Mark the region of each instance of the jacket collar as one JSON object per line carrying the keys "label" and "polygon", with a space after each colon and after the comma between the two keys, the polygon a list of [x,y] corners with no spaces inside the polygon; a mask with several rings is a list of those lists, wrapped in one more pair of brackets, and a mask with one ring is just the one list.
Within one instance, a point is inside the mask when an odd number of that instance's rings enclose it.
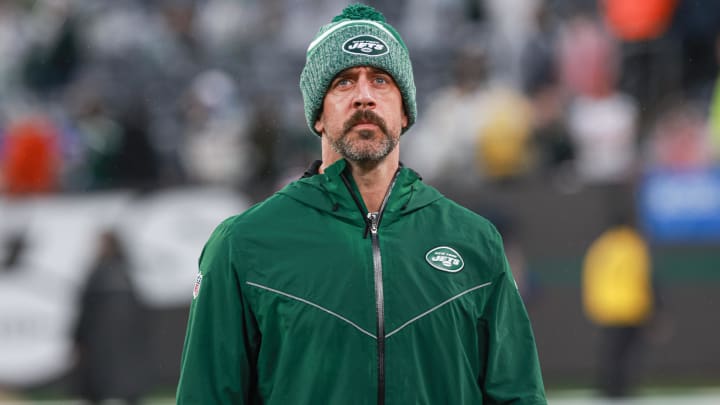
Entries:
{"label": "jacket collar", "polygon": [[[361,212],[341,176],[344,172],[353,191],[359,197],[360,193],[355,182],[348,171],[347,163],[343,158],[328,167],[322,173],[318,173],[320,162],[316,162],[305,173],[301,179],[290,184],[278,192],[302,203],[340,218],[346,221],[365,225],[364,215],[368,211],[360,197],[359,199],[364,212]],[[381,226],[390,224],[405,215],[422,208],[443,197],[437,190],[423,183],[418,174],[412,170],[401,165],[384,211]]]}

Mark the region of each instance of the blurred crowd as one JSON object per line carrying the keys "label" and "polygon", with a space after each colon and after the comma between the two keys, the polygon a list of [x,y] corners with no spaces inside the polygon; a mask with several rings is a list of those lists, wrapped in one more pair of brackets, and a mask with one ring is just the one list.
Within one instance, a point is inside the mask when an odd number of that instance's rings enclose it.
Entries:
{"label": "blurred crowd", "polygon": [[[308,40],[348,2],[341,0],[275,0],[33,1],[16,0],[0,2],[0,188],[9,195],[87,191],[112,188],[149,189],[178,185],[207,184],[230,186],[258,198],[279,187],[319,155],[317,143],[304,122],[298,80]],[[430,181],[466,186],[491,182],[515,184],[526,179],[546,179],[564,192],[589,184],[628,182],[644,167],[693,168],[710,166],[720,158],[720,84],[716,84],[720,45],[720,3],[711,1],[639,0],[631,2],[619,0],[591,1],[527,0],[372,1],[402,33],[412,54],[418,91],[419,121],[404,142],[403,161]]]}

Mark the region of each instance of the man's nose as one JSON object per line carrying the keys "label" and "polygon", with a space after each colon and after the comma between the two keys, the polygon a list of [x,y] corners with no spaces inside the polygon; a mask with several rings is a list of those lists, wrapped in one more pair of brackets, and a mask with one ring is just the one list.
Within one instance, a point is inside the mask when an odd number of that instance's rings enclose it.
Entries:
{"label": "man's nose", "polygon": [[357,82],[355,96],[353,102],[353,107],[360,109],[371,109],[375,107],[376,103],[374,92],[370,82],[367,78],[360,77]]}

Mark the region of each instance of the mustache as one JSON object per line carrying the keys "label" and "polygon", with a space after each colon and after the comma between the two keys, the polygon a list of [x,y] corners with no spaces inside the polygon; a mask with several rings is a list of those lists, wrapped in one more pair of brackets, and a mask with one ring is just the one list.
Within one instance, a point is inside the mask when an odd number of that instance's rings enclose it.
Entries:
{"label": "mustache", "polygon": [[387,134],[387,127],[385,122],[383,118],[378,115],[371,110],[358,110],[344,123],[343,128],[343,132],[348,133],[356,125],[363,123],[371,123],[377,125],[384,134]]}

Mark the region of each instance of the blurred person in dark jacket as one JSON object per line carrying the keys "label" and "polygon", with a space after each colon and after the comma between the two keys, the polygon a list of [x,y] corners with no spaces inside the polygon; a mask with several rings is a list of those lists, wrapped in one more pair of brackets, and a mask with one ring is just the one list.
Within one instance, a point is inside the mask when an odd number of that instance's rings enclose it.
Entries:
{"label": "blurred person in dark jacket", "polygon": [[142,317],[142,306],[135,293],[130,275],[130,264],[118,235],[110,230],[100,234],[98,253],[81,298],[81,310],[75,331],[75,341],[79,357],[78,366],[78,381],[81,396],[92,403],[98,403],[107,399],[116,399],[128,404],[137,404],[142,394],[145,377],[142,371],[144,332]]}

